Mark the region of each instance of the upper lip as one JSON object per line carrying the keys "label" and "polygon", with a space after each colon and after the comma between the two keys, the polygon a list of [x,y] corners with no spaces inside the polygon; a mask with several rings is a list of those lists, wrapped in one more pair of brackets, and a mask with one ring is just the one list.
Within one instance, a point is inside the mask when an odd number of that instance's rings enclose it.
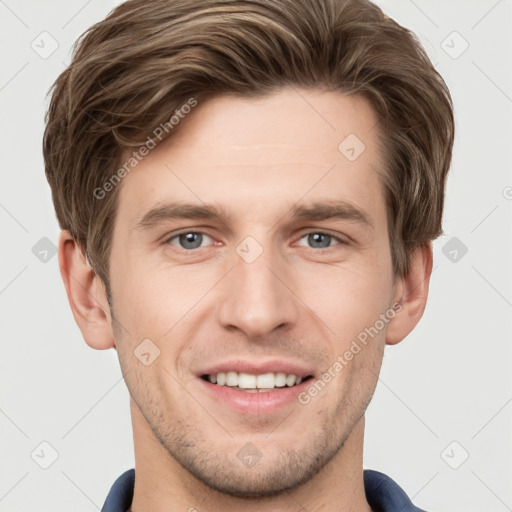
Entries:
{"label": "upper lip", "polygon": [[304,378],[313,375],[313,371],[304,366],[296,362],[279,359],[256,360],[238,359],[233,359],[214,364],[203,369],[198,372],[199,377],[206,375],[213,375],[222,372],[234,371],[238,373],[246,373],[254,375],[258,375],[268,373],[277,373],[294,374],[295,376]]}

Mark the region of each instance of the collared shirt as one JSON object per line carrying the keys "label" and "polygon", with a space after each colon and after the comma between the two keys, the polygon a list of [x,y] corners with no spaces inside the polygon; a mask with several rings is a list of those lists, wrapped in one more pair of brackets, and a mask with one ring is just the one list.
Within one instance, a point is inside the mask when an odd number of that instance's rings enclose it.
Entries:
{"label": "collared shirt", "polygon": [[[426,512],[421,509],[415,507],[404,491],[388,476],[380,472],[372,470],[363,470],[365,492],[368,503],[374,512]],[[130,469],[121,475],[114,483],[100,512],[127,512],[132,502],[134,490],[135,473],[135,469]]]}

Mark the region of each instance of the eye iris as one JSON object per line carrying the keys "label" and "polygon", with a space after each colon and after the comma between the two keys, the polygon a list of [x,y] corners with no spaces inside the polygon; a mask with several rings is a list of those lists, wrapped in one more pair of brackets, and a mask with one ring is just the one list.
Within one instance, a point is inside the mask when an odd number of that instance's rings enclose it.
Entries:
{"label": "eye iris", "polygon": [[[330,235],[319,233],[308,234],[308,242],[312,244],[313,247],[317,247],[324,248],[329,247],[330,237],[331,239]],[[314,245],[318,243],[320,243],[320,245]],[[324,242],[322,245],[322,241]]]}
{"label": "eye iris", "polygon": [[184,233],[179,236],[179,240],[181,245],[185,248],[190,249],[194,249],[200,247],[202,240],[202,233]]}

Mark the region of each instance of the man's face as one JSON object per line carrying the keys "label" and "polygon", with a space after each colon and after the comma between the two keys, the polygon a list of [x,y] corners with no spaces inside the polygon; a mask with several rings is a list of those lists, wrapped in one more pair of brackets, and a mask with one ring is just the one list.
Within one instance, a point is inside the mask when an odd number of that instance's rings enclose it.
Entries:
{"label": "man's face", "polygon": [[[152,431],[166,452],[194,476],[215,489],[237,495],[262,496],[293,487],[309,479],[335,457],[363,415],[374,390],[382,359],[386,330],[382,327],[340,371],[331,369],[361,332],[371,327],[392,305],[394,289],[384,195],[376,170],[380,168],[375,115],[365,99],[330,92],[284,89],[264,99],[218,98],[197,106],[172,137],[155,149],[122,181],[110,260],[113,313],[120,327],[115,330],[117,351],[129,391],[146,424],[137,427]],[[198,207],[215,206],[225,217],[180,218],[169,214],[171,207],[187,203]],[[330,218],[294,215],[295,210],[331,205],[342,209],[340,215]],[[298,398],[330,368],[332,378],[306,404]],[[229,372],[228,383],[235,384],[239,373],[249,374],[238,381],[245,390],[209,382]],[[299,385],[282,387],[282,374],[303,378]],[[255,393],[254,381],[268,390]]]}

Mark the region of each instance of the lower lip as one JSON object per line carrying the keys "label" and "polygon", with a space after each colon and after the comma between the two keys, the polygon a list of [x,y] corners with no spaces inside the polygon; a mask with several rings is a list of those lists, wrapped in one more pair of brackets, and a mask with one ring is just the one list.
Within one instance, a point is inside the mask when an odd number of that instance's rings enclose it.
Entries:
{"label": "lower lip", "polygon": [[213,384],[201,378],[199,378],[207,393],[216,400],[226,404],[238,413],[250,415],[252,414],[261,415],[271,414],[279,411],[293,403],[298,401],[298,395],[308,387],[313,379],[309,379],[295,386],[291,387],[278,388],[274,391],[253,393],[240,391],[228,386]]}

